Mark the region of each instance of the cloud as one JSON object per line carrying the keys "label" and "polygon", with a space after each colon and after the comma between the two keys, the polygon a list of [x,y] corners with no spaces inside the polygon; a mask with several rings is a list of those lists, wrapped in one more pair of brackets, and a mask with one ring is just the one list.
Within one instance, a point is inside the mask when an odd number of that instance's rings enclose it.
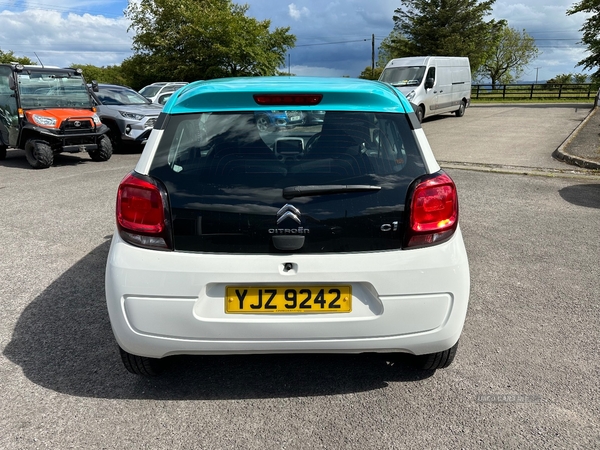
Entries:
{"label": "cloud", "polygon": [[[3,51],[13,51],[16,56],[26,56],[37,62],[39,58],[46,65],[68,66],[72,64],[92,64],[97,66],[116,65],[132,54],[131,47],[132,36],[126,31],[130,23],[123,16],[112,18],[87,13],[79,14],[42,9],[38,7],[17,12],[5,11],[0,12],[0,22],[2,26],[0,33],[0,42],[11,42],[8,46],[2,48]],[[13,38],[19,36],[18,41]]]}
{"label": "cloud", "polygon": [[583,14],[567,15],[566,11],[576,3],[571,0],[549,0],[545,2],[532,1],[528,3],[514,3],[509,0],[504,0],[495,3],[492,18],[507,20],[509,26],[518,30],[524,30],[535,39],[539,52],[538,58],[531,63],[522,78],[527,81],[534,80],[537,74],[540,80],[545,80],[563,73],[589,73],[576,64],[586,57],[586,49],[580,42],[582,35],[579,30],[587,17]]}
{"label": "cloud", "polygon": [[297,21],[301,19],[303,15],[304,16],[308,17],[310,14],[309,8],[303,7],[300,9],[293,3],[288,5],[289,11],[289,16],[293,18],[293,19]]}
{"label": "cloud", "polygon": [[[119,64],[132,53],[131,46],[134,34],[127,31],[130,23],[123,15],[123,10],[127,8],[128,0],[85,0],[60,4],[53,0],[5,0],[0,13],[0,41],[2,51],[12,51],[18,56],[26,56],[37,62],[36,53],[45,64],[65,66],[75,63],[102,66]],[[272,27],[290,27],[290,32],[297,37],[296,46],[288,52],[293,65],[292,72],[301,75],[346,76],[357,77],[371,62],[371,36],[375,35],[375,53],[384,38],[392,31],[394,10],[402,5],[396,0],[369,0],[368,4],[363,0],[294,0],[292,4],[280,0],[244,0],[250,7],[247,14],[260,20],[270,19]],[[506,19],[511,27],[525,30],[536,39],[541,55],[527,68],[524,79],[534,79],[538,71],[540,80],[551,78],[560,73],[584,72],[576,63],[585,57],[586,48],[580,44],[582,26],[586,18],[582,13],[567,17],[566,12],[574,4],[574,0],[496,0],[492,15],[486,18]]]}
{"label": "cloud", "polygon": [[[310,66],[302,65],[292,65],[290,71],[293,74],[297,76],[308,76],[331,77],[340,77],[348,75],[344,69],[337,69],[329,67]],[[287,70],[281,70],[286,72]]]}

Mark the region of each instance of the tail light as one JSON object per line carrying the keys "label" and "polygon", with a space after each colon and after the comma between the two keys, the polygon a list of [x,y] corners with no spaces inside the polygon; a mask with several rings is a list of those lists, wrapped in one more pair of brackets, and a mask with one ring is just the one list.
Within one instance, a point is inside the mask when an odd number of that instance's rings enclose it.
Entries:
{"label": "tail light", "polygon": [[409,197],[407,204],[410,205],[408,212],[407,229],[405,236],[405,248],[423,247],[440,243],[450,238],[454,233],[458,225],[458,198],[455,184],[448,175],[441,171],[417,181]]}
{"label": "tail light", "polygon": [[125,241],[135,245],[147,248],[168,250],[172,248],[169,216],[168,212],[166,191],[153,179],[132,172],[123,179],[118,187],[116,210],[117,227],[120,235]]}

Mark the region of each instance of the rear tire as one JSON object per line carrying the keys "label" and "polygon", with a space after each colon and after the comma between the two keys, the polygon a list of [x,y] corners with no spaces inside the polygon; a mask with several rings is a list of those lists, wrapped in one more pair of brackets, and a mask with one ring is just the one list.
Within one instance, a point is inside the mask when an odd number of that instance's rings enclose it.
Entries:
{"label": "rear tire", "polygon": [[131,354],[119,347],[121,359],[126,369],[133,374],[148,377],[154,377],[159,375],[164,368],[163,361],[159,359],[140,356]]}
{"label": "rear tire", "polygon": [[454,359],[458,348],[458,341],[454,346],[447,350],[440,352],[422,355],[411,355],[410,362],[413,367],[420,370],[433,370],[442,369],[450,366]]}
{"label": "rear tire", "polygon": [[89,155],[93,161],[106,161],[110,159],[112,155],[113,151],[113,147],[111,141],[109,137],[104,134],[99,140],[97,149],[89,151]]}
{"label": "rear tire", "polygon": [[25,152],[28,163],[35,169],[42,169],[50,167],[53,163],[53,152],[49,144],[43,141],[30,139],[25,144]]}
{"label": "rear tire", "polygon": [[466,102],[463,100],[460,105],[459,109],[455,111],[455,115],[458,117],[462,117],[464,115],[466,107]]}
{"label": "rear tire", "polygon": [[7,147],[3,145],[1,146],[0,147],[0,160],[4,160],[6,158],[7,152]]}

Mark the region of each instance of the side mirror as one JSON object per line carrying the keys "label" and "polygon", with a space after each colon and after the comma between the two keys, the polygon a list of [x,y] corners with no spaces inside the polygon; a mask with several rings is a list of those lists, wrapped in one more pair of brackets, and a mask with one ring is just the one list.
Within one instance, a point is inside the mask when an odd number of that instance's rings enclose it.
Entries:
{"label": "side mirror", "polygon": [[9,76],[8,78],[9,88],[14,91],[16,90],[16,84],[14,79],[13,76]]}
{"label": "side mirror", "polygon": [[98,82],[96,80],[92,80],[92,82],[91,83],[93,92],[97,92],[99,91]]}
{"label": "side mirror", "polygon": [[427,78],[425,82],[425,87],[426,89],[430,89],[434,87],[435,80],[433,79],[435,78]]}

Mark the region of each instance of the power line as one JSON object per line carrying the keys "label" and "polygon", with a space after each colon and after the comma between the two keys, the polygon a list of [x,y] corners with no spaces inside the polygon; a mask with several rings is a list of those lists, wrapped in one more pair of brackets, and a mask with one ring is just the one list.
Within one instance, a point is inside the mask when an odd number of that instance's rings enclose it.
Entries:
{"label": "power line", "polygon": [[366,38],[364,39],[351,40],[343,41],[332,42],[320,43],[308,44],[296,45],[295,48],[301,47],[318,46],[328,45],[341,44],[359,42],[367,41],[371,41],[372,40]]}

